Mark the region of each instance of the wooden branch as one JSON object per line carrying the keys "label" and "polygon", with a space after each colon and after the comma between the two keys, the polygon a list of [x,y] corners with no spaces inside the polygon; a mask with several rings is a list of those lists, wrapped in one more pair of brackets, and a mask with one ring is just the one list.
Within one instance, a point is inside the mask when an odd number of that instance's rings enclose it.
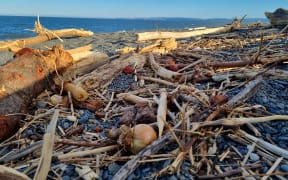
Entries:
{"label": "wooden branch", "polygon": [[198,176],[198,179],[206,179],[204,180],[213,179],[221,179],[226,178],[235,174],[241,173],[243,168],[249,170],[247,169],[262,168],[262,165],[260,164],[248,164],[250,165],[246,165],[232,170],[219,174],[211,175],[206,175]]}
{"label": "wooden branch", "polygon": [[182,74],[180,73],[174,72],[162,67],[157,63],[156,62],[154,57],[152,53],[150,51],[149,55],[149,59],[151,67],[155,72],[157,74],[161,77],[166,79],[173,80],[171,81],[179,80],[182,76]]}
{"label": "wooden branch", "polygon": [[50,167],[52,159],[52,156],[55,138],[55,134],[57,122],[59,114],[59,110],[55,110],[55,111],[50,122],[48,126],[47,131],[44,136],[43,141],[43,145],[41,155],[39,162],[34,178],[34,180],[47,178],[48,174],[49,170],[50,172]]}
{"label": "wooden branch", "polygon": [[244,89],[227,102],[227,105],[231,107],[234,107],[242,101],[242,102],[246,100],[255,94],[259,87],[261,82],[262,82],[263,78],[262,76],[258,76],[255,80],[251,81],[246,85],[245,89]]}
{"label": "wooden branch", "polygon": [[8,155],[10,156],[1,157],[0,159],[0,163],[7,163],[14,160],[21,158],[31,153],[36,151],[41,148],[42,144],[43,144],[43,140],[39,140],[41,141],[38,141],[30,145],[29,145],[22,149],[16,151],[10,154]]}
{"label": "wooden branch", "polygon": [[282,70],[281,69],[269,70],[262,73],[260,70],[248,69],[243,70],[238,72],[232,72],[218,73],[213,75],[212,78],[215,81],[222,81],[228,79],[226,78],[233,79],[250,79],[260,74],[262,75],[264,79],[283,80],[287,80],[288,78],[288,71]]}
{"label": "wooden branch", "polygon": [[242,136],[251,141],[256,143],[259,147],[260,146],[269,151],[272,152],[280,157],[283,157],[288,160],[288,151],[277,146],[273,144],[267,142],[263,140],[253,136],[249,134],[244,131],[240,130],[239,132],[241,135]]}
{"label": "wooden branch", "polygon": [[151,32],[137,33],[137,41],[144,41],[158,39],[164,39],[171,38],[180,39],[187,38],[195,36],[206,35],[204,34],[219,33],[229,32],[231,31],[239,28],[240,26],[240,21],[238,20],[229,25],[221,27],[211,28],[197,30],[186,32],[160,32],[162,31]]}
{"label": "wooden branch", "polygon": [[288,120],[288,116],[286,115],[272,115],[274,116],[270,116],[251,118],[229,118],[221,119],[213,121],[197,122],[195,122],[191,123],[192,127],[192,131],[194,131],[200,128],[200,127],[211,126],[223,125],[226,126],[234,126],[241,125],[249,123],[258,123],[271,121],[278,120]]}
{"label": "wooden branch", "polygon": [[267,176],[263,176],[261,179],[261,180],[265,180],[269,178],[270,175],[268,175],[274,172],[274,171],[279,165],[283,159],[283,157],[279,157],[270,168],[267,172],[266,171]]}
{"label": "wooden branch", "polygon": [[[75,29],[69,29],[55,30],[51,31],[46,29],[41,26],[40,21],[37,25],[37,21],[35,24],[35,30],[38,34],[38,36],[29,38],[26,38],[18,40],[4,41],[0,41],[0,51],[7,50],[11,48],[23,48],[29,46],[47,41],[53,39],[61,37],[86,36],[92,36],[94,33],[91,31],[87,31]],[[40,28],[41,30],[37,30],[37,28],[39,29],[39,23],[41,27]]]}
{"label": "wooden branch", "polygon": [[[85,51],[81,52],[72,52],[72,54],[71,54],[75,62],[76,60],[77,62],[67,68],[62,74],[63,80],[70,81],[72,81],[72,79],[78,76],[89,73],[96,69],[96,68],[109,62],[109,58],[107,54],[102,53],[93,51]],[[67,51],[70,52],[72,51]]]}
{"label": "wooden branch", "polygon": [[159,132],[158,137],[161,137],[164,129],[164,127],[167,122],[166,123],[167,106],[167,98],[168,94],[166,90],[167,89],[161,89],[160,92],[160,97],[158,105],[157,116],[157,122],[158,130]]}
{"label": "wooden branch", "polygon": [[[142,55],[134,53],[134,54],[130,55],[132,54],[125,55],[106,64],[102,66],[101,65],[101,69],[97,69],[86,75],[84,79],[81,77],[73,81],[73,82],[77,84],[81,82],[82,82],[83,86],[87,86],[87,89],[94,89],[100,87],[104,87],[115,77],[121,73],[126,66],[131,65],[136,65],[136,69],[141,69],[144,65],[146,62],[146,57]],[[93,81],[93,84],[91,84],[91,81]]]}
{"label": "wooden branch", "polygon": [[151,77],[147,77],[141,76],[140,79],[144,79],[145,80],[162,84],[173,87],[179,87],[180,90],[186,91],[194,97],[205,106],[208,107],[209,101],[209,100],[208,96],[204,93],[202,92],[198,89],[190,85],[190,86],[183,84],[176,84],[165,80],[153,78]]}
{"label": "wooden branch", "polygon": [[145,47],[139,50],[141,54],[149,52],[160,54],[166,54],[171,51],[176,49],[178,45],[178,44],[175,38],[169,38],[171,39],[158,40],[153,44]]}
{"label": "wooden branch", "polygon": [[128,102],[136,104],[139,103],[146,103],[151,104],[152,102],[152,101],[146,98],[140,97],[133,94],[127,93],[122,93],[115,95],[118,96],[116,97],[122,99]]}
{"label": "wooden branch", "polygon": [[109,151],[117,148],[119,146],[117,145],[112,145],[110,146],[102,147],[90,150],[86,150],[77,152],[72,152],[64,154],[59,155],[57,156],[59,160],[62,160],[63,159],[76,157],[89,155],[94,154],[100,154],[100,153]]}
{"label": "wooden branch", "polygon": [[0,166],[0,179],[7,180],[32,180],[29,177],[22,173],[12,168],[1,165]]}

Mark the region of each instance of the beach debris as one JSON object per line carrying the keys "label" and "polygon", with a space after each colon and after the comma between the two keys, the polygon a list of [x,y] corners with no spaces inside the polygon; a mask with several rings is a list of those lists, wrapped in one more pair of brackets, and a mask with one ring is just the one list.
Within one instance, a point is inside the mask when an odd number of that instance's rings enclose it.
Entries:
{"label": "beach debris", "polygon": [[65,91],[69,91],[71,93],[72,97],[78,101],[85,101],[88,97],[88,93],[81,87],[74,84],[70,82],[64,82],[63,85],[63,87]]}
{"label": "beach debris", "polygon": [[139,52],[142,54],[144,53],[151,52],[157,54],[166,54],[177,48],[178,44],[175,38],[170,38],[166,39],[161,39],[157,40],[154,44],[141,48]]}
{"label": "beach debris", "polygon": [[28,176],[23,173],[20,172],[12,168],[6,166],[0,165],[0,179],[5,179],[10,180],[14,179],[23,180],[31,180]]}
{"label": "beach debris", "polygon": [[159,39],[164,39],[171,38],[180,39],[189,38],[195,36],[199,36],[207,34],[216,33],[221,33],[230,32],[235,30],[239,28],[243,18],[240,20],[236,19],[231,25],[227,25],[222,27],[209,28],[197,30],[195,30],[187,32],[163,32],[159,31],[155,32],[149,32],[137,33],[137,41],[145,41]]}
{"label": "beach debris", "polygon": [[170,80],[175,81],[179,80],[182,76],[182,74],[177,72],[171,71],[161,66],[156,62],[153,54],[151,53],[149,53],[149,59],[151,67],[155,72],[157,74],[161,77],[165,79],[166,79]]}
{"label": "beach debris", "polygon": [[126,66],[123,70],[123,73],[128,74],[133,74],[135,70],[134,69],[131,65]]}
{"label": "beach debris", "polygon": [[[201,179],[245,179],[272,178],[287,179],[287,106],[287,58],[286,47],[287,35],[284,30],[252,24],[238,27],[232,32],[205,34],[200,38],[179,40],[176,48],[164,54],[154,51],[151,47],[141,54],[139,48],[126,54],[109,57],[104,55],[98,60],[92,60],[78,67],[75,62],[73,69],[55,72],[54,80],[57,86],[49,87],[33,100],[33,104],[20,121],[21,127],[16,134],[0,143],[0,163],[34,177],[39,159],[45,159],[40,151],[47,140],[46,126],[51,123],[54,112],[59,113],[56,124],[52,143],[47,158],[52,160],[43,172],[53,179],[64,177],[89,179],[96,177],[104,179],[156,178]],[[70,91],[66,92],[64,86],[67,82],[72,84],[74,89],[80,87],[89,94],[86,100],[78,101]],[[6,87],[0,85],[0,94],[5,94]],[[23,53],[20,50],[15,59],[23,57]],[[91,52],[88,45],[85,51],[89,57]],[[25,49],[24,54],[30,55],[30,49]],[[142,47],[148,45],[137,42],[137,46]],[[90,67],[95,64],[105,64],[101,66],[95,65],[96,69]],[[13,113],[4,117],[12,118]],[[151,137],[147,144],[146,137]]]}
{"label": "beach debris", "polygon": [[[26,113],[31,103],[33,98],[37,96],[46,89],[53,85],[53,77],[57,76],[58,81],[57,82],[59,86],[64,85],[64,90],[70,90],[75,99],[82,101],[87,99],[88,95],[86,91],[82,88],[71,84],[64,83],[64,79],[71,79],[72,75],[70,74],[71,70],[65,71],[65,77],[60,77],[60,73],[75,62],[85,59],[84,54],[88,55],[88,59],[97,59],[97,65],[100,65],[107,60],[106,56],[102,54],[92,54],[87,51],[80,52],[82,55],[74,59],[72,58],[71,54],[59,46],[55,46],[51,49],[42,51],[33,49],[25,50],[18,54],[12,62],[0,67],[0,75],[1,73],[0,83],[2,87],[0,92],[0,115],[3,115],[17,113]],[[53,104],[60,103],[60,99],[64,100],[61,104],[65,106],[67,99],[57,98],[56,95],[46,102],[52,101]],[[73,75],[83,72],[90,72],[85,68],[78,64],[82,69]],[[19,119],[23,117],[19,115],[8,116],[12,119]],[[81,47],[71,51],[76,55],[79,53],[79,49],[84,49]],[[14,128],[11,122],[8,129],[10,129],[8,135]],[[87,63],[83,63],[87,67]],[[12,123],[15,120],[11,120]]]}
{"label": "beach debris", "polygon": [[0,115],[0,130],[1,128],[0,135],[0,142],[4,140],[12,135],[16,132],[19,127],[19,123],[16,118],[15,118],[11,116]]}
{"label": "beach debris", "polygon": [[[92,90],[98,87],[102,87],[103,88],[107,87],[114,78],[121,74],[124,68],[130,65],[132,65],[136,67],[136,69],[140,69],[143,68],[143,67],[146,62],[146,57],[142,55],[135,53],[131,54],[133,55],[128,54],[118,58],[102,66],[101,67],[100,72],[98,69],[91,72],[91,73],[87,74],[86,80],[81,80],[82,86],[83,84],[84,89]],[[76,78],[73,82],[77,84],[78,80]]]}
{"label": "beach debris", "polygon": [[34,179],[44,179],[47,177],[50,170],[50,168],[52,160],[53,148],[55,140],[55,134],[57,122],[58,121],[59,111],[60,110],[56,109],[48,126],[45,134],[43,137],[43,143],[42,150],[40,158],[37,169],[35,174]]}
{"label": "beach debris", "polygon": [[55,71],[60,71],[71,65],[73,62],[72,56],[61,47],[56,46],[52,48],[54,49],[43,51],[33,50],[33,53],[28,52],[23,54],[15,59],[9,63],[5,65],[0,67],[0,77],[1,75],[0,84],[4,87],[4,91],[0,95],[0,114],[5,115],[5,114],[14,113],[26,112],[28,106],[31,102],[33,97],[38,95],[48,87],[50,86],[51,78],[51,74],[55,73]]}
{"label": "beach debris", "polygon": [[119,130],[120,130],[120,134],[118,140],[117,140],[120,145],[124,146],[124,148],[130,151],[135,154],[137,153],[157,139],[157,136],[155,130],[150,126],[146,124],[138,124],[131,128],[125,125],[122,125]]}
{"label": "beach debris", "polygon": [[178,45],[178,44],[175,38],[170,38],[166,39],[162,39],[156,40],[153,44],[146,46],[142,48],[139,48],[125,47],[117,51],[121,54],[126,54],[130,52],[134,52],[138,51],[140,54],[144,54],[150,52],[158,54],[166,54],[176,49]]}
{"label": "beach debris", "polygon": [[283,8],[279,8],[277,9],[273,12],[266,12],[264,13],[265,15],[269,20],[271,25],[276,26],[284,26],[288,24],[288,10]]}
{"label": "beach debris", "polygon": [[53,30],[49,30],[43,27],[40,22],[39,17],[38,17],[36,22],[35,23],[35,27],[33,31],[35,31],[38,35],[39,36],[28,38],[20,39],[20,40],[0,41],[0,51],[12,49],[12,50],[16,48],[23,48],[32,45],[44,42],[53,39],[57,38],[62,41],[61,37],[67,37],[88,36],[92,36],[94,33],[92,31],[88,31],[75,29],[69,29]]}
{"label": "beach debris", "polygon": [[160,92],[160,97],[158,103],[157,117],[157,121],[158,131],[159,131],[158,136],[161,137],[163,133],[164,128],[167,123],[166,119],[167,107],[167,97],[168,95],[166,89],[161,89]]}

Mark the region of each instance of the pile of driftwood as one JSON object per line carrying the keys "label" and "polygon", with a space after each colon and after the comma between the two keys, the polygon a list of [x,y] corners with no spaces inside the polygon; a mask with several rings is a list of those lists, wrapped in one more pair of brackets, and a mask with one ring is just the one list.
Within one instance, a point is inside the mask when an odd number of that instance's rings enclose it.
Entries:
{"label": "pile of driftwood", "polygon": [[[261,135],[253,124],[276,120],[288,120],[288,115],[272,115],[261,105],[250,105],[244,102],[255,94],[263,79],[287,79],[288,71],[277,69],[280,64],[287,63],[288,54],[283,44],[274,44],[287,40],[286,27],[281,31],[265,27],[260,24],[241,26],[241,21],[237,20],[230,25],[223,27],[185,32],[150,32],[138,34],[138,41],[158,39],[154,44],[140,48],[126,48],[116,57],[109,57],[104,54],[89,51],[89,46],[67,51],[60,47],[43,51],[26,48],[17,51],[12,62],[0,67],[0,113],[1,141],[0,148],[12,150],[0,156],[0,178],[29,179],[27,175],[33,172],[34,179],[59,178],[63,172],[62,164],[74,164],[79,177],[86,179],[99,178],[99,169],[115,162],[126,162],[112,179],[126,179],[140,164],[171,159],[172,163],[165,168],[153,173],[154,178],[177,173],[185,160],[190,162],[190,169],[193,176],[200,179],[215,179],[219,178],[240,179],[266,179],[271,176],[276,176],[281,179],[285,179],[285,173],[277,170],[280,163],[287,163],[288,151],[261,139]],[[116,117],[121,118],[107,130],[97,125],[93,132],[86,131],[85,125],[79,123],[80,109],[87,109],[96,116],[90,122],[109,123]],[[216,140],[221,134],[242,145],[251,145],[247,154],[241,154],[235,145],[220,151]],[[134,80],[129,89],[114,92],[111,83],[121,74],[133,76]],[[25,130],[45,123],[45,134],[39,134],[29,138],[23,136]],[[69,120],[74,124],[66,130],[56,124],[63,119]],[[243,87],[241,92],[231,97],[225,94],[235,87]],[[261,171],[261,161],[268,161],[271,166],[265,173]],[[197,40],[191,39],[179,44],[176,39],[190,38],[198,35]],[[32,102],[44,102],[44,106],[32,109]],[[256,162],[249,159],[252,152],[260,157]],[[10,42],[8,46],[2,46],[2,49],[14,49],[14,43]],[[55,33],[39,34],[41,38],[53,36]],[[167,146],[174,147],[167,152]]]}

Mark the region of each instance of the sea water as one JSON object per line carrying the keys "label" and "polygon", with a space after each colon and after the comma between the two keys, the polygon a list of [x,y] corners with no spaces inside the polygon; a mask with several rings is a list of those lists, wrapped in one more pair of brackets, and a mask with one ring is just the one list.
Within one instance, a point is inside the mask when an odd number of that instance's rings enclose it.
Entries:
{"label": "sea water", "polygon": [[[43,26],[48,29],[53,30],[59,29],[74,28],[88,30],[92,31],[95,33],[106,33],[124,31],[144,31],[167,30],[172,30],[199,27],[215,27],[220,26],[231,23],[233,19],[226,18],[210,19],[184,18],[134,18],[130,19],[120,18],[80,18],[58,17],[40,17],[40,21]],[[27,16],[0,16],[0,40],[16,39],[30,37],[37,35],[32,31],[34,27],[34,23],[37,19],[37,17]],[[267,23],[267,19],[245,19],[244,23],[248,23],[257,22]]]}

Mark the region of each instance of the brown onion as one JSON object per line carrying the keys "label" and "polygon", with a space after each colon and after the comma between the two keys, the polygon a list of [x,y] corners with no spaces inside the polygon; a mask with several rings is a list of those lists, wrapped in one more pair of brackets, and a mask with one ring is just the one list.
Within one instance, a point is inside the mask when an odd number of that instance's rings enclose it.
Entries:
{"label": "brown onion", "polygon": [[157,136],[155,130],[150,126],[146,124],[139,124],[132,128],[133,135],[133,139],[131,144],[129,148],[130,151],[134,153],[137,153],[150,144],[155,140],[157,139]]}

